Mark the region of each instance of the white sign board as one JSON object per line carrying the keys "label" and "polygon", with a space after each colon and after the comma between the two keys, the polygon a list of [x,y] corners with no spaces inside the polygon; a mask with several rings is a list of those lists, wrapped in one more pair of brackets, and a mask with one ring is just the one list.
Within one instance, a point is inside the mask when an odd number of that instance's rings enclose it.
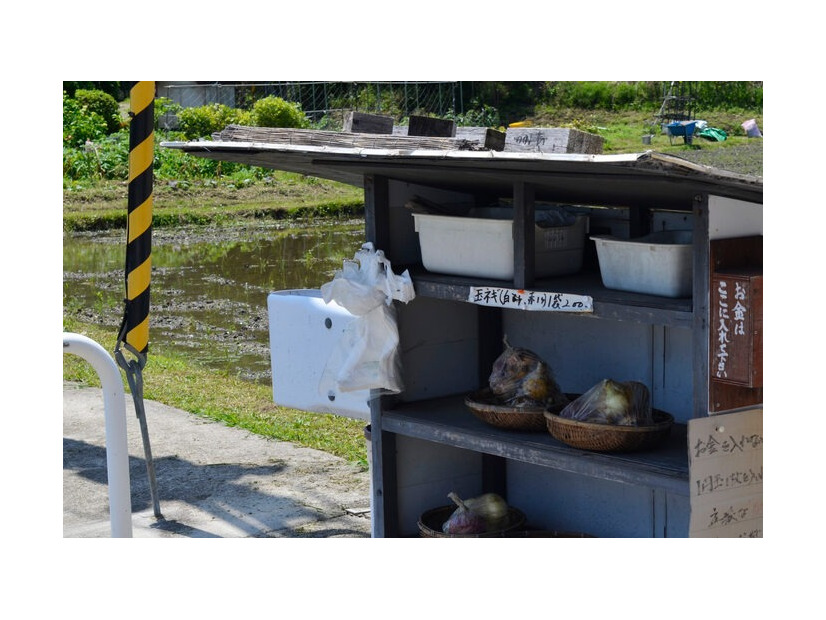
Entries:
{"label": "white sign board", "polygon": [[494,287],[475,287],[471,286],[467,301],[475,304],[500,308],[508,308],[525,310],[585,313],[593,312],[593,299],[588,296],[542,291],[533,291]]}
{"label": "white sign board", "polygon": [[763,422],[762,408],[745,411],[694,419],[688,422],[690,493],[691,513],[689,531],[689,537],[763,538]]}

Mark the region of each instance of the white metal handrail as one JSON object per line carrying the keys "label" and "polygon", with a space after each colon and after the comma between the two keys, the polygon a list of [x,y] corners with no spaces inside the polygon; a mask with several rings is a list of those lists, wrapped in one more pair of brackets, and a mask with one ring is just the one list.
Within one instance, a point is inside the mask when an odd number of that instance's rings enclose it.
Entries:
{"label": "white metal handrail", "polygon": [[82,357],[92,365],[100,378],[103,392],[108,481],[111,533],[112,537],[132,537],[131,502],[128,447],[126,425],[125,393],[119,369],[110,355],[101,345],[83,335],[71,333],[63,333],[63,353],[71,353]]}

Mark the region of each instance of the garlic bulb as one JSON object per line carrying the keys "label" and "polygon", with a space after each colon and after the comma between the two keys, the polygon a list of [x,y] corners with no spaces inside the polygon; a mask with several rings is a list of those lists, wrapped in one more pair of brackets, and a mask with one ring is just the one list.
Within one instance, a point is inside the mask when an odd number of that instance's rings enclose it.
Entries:
{"label": "garlic bulb", "polygon": [[450,492],[448,496],[458,507],[451,517],[469,514],[480,518],[484,524],[484,531],[491,531],[499,529],[506,522],[509,512],[508,505],[502,497],[494,493],[487,493],[464,501],[454,492]]}

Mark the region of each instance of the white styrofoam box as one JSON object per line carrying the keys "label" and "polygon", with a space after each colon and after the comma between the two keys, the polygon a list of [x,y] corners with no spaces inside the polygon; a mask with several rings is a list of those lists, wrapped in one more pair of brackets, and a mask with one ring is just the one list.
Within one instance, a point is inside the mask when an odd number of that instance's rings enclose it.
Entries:
{"label": "white styrofoam box", "polygon": [[627,240],[603,236],[594,236],[590,238],[595,241],[603,285],[608,288],[675,298],[690,297],[692,293],[693,257],[692,248],[692,232],[686,230],[657,231],[645,236]]}
{"label": "white styrofoam box", "polygon": [[333,300],[327,305],[321,296],[320,290],[308,289],[297,289],[274,292],[268,295],[268,306],[273,392],[273,397],[276,404],[304,411],[335,414],[347,417],[370,420],[369,389],[343,393],[335,389],[335,385],[324,380],[325,367],[343,332],[349,323],[357,318]]}
{"label": "white styrofoam box", "polygon": [[[415,229],[419,236],[423,265],[429,271],[446,274],[512,280],[514,275],[513,211],[509,208],[487,207],[471,210],[468,216],[448,216],[414,213]],[[583,215],[576,215],[574,224],[567,226],[535,226],[535,277],[545,277],[575,273],[581,269],[588,217]]]}

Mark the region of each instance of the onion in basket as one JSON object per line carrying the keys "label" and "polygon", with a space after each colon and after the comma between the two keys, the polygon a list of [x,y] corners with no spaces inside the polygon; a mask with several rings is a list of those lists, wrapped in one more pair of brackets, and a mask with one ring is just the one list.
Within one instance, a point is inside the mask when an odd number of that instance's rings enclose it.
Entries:
{"label": "onion in basket", "polygon": [[548,364],[536,353],[524,348],[511,346],[505,336],[504,343],[506,348],[495,361],[489,379],[489,386],[494,395],[504,404],[517,408],[550,406],[556,404],[564,404],[567,400],[556,381]]}
{"label": "onion in basket", "polygon": [[586,422],[631,426],[651,425],[653,421],[649,389],[643,384],[635,381],[619,382],[609,379],[605,378],[559,412],[560,417]]}

